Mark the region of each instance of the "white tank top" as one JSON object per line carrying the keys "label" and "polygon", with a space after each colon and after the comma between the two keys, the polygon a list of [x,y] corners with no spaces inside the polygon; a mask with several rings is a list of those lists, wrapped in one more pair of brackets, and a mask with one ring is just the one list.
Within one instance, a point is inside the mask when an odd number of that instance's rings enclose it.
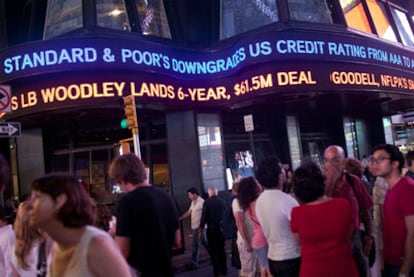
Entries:
{"label": "white tank top", "polygon": [[[87,258],[90,241],[95,237],[100,236],[106,236],[110,238],[110,235],[104,231],[92,226],[87,226],[81,238],[79,243],[72,256],[64,275],[60,277],[94,277],[90,271],[88,267],[88,260]],[[48,270],[47,277],[51,277],[50,270],[50,264],[53,259],[48,259]]]}

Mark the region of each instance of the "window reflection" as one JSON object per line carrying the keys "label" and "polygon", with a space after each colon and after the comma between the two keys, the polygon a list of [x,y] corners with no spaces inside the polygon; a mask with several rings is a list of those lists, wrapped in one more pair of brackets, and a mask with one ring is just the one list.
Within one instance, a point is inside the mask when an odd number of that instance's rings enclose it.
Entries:
{"label": "window reflection", "polygon": [[161,187],[167,191],[171,191],[170,173],[168,163],[168,151],[166,143],[157,143],[155,144],[151,144],[150,148],[151,158],[151,165],[148,165],[151,167],[150,174],[153,178],[150,178],[152,185],[156,185]]}
{"label": "window reflection", "polygon": [[301,21],[312,22],[325,23],[332,24],[331,12],[328,7],[326,1],[316,0],[288,0],[290,19],[295,20]]}
{"label": "window reflection", "polygon": [[85,183],[87,184],[87,189],[89,189],[90,177],[90,154],[89,150],[84,152],[80,152],[74,153],[74,175],[75,175],[79,178]]}
{"label": "window reflection", "polygon": [[92,162],[91,166],[91,170],[89,178],[91,182],[89,186],[90,192],[100,195],[105,195],[108,191],[109,187],[107,185],[109,181],[106,174],[108,169],[109,162],[112,158],[110,149],[103,149],[101,150],[96,150],[91,152]]}
{"label": "window reflection", "polygon": [[386,15],[386,13],[383,4],[377,0],[367,0],[368,7],[376,28],[378,34],[380,38],[381,37],[394,42],[397,42],[397,39],[393,29],[392,28]]}
{"label": "window reflection", "polygon": [[400,10],[391,7],[391,12],[395,22],[397,26],[397,28],[400,34],[402,41],[403,44],[409,46],[414,46],[414,37],[410,26],[407,17],[405,13]]}
{"label": "window reflection", "polygon": [[126,31],[130,31],[130,25],[128,21],[128,17],[126,12],[125,3],[123,0],[96,0],[97,8],[97,25],[101,27]]}
{"label": "window reflection", "polygon": [[276,4],[276,0],[221,0],[221,30],[220,39],[225,39],[239,34],[265,25],[270,24],[279,20],[278,16],[278,12]]}
{"label": "window reflection", "polygon": [[82,7],[82,0],[52,0],[48,1],[47,8],[44,33],[44,38],[46,39],[57,36],[82,27],[83,26]]}
{"label": "window reflection", "polygon": [[136,0],[136,6],[139,19],[140,27],[141,25],[142,34],[146,35],[150,35],[162,37],[167,38],[171,38],[171,35],[167,17],[166,14],[164,5],[162,0]]}
{"label": "window reflection", "polygon": [[340,0],[340,2],[346,21],[348,26],[365,32],[368,33],[372,33],[372,31],[368,21],[367,16],[363,8],[363,6],[360,0]]}
{"label": "window reflection", "polygon": [[70,168],[69,163],[70,159],[69,154],[63,154],[59,155],[54,155],[52,158],[52,172],[69,173],[70,173]]}
{"label": "window reflection", "polygon": [[205,190],[211,186],[216,186],[220,190],[225,190],[225,173],[223,147],[221,137],[220,119],[219,115],[213,114],[197,114],[198,129],[198,141],[199,145],[201,162],[203,182]]}

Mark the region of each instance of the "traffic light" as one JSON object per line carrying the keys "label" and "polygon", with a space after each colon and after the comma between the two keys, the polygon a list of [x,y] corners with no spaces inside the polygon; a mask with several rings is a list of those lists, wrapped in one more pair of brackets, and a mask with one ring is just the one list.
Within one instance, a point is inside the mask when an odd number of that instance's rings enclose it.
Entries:
{"label": "traffic light", "polygon": [[123,128],[127,128],[131,130],[133,134],[138,134],[138,124],[136,112],[135,99],[133,95],[129,95],[129,96],[124,97],[123,96],[121,100],[123,105],[124,111],[124,117],[125,117],[121,122],[121,127]]}

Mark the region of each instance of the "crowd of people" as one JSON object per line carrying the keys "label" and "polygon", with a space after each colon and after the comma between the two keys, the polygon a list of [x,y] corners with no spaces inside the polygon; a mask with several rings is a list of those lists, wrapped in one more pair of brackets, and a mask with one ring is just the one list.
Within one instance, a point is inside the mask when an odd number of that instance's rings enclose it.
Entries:
{"label": "crowd of people", "polygon": [[[50,173],[35,179],[31,184],[31,195],[18,205],[14,222],[9,221],[4,207],[0,205],[0,276],[9,277],[57,277],[120,276],[124,277],[145,276],[174,276],[171,262],[173,245],[181,243],[181,236],[178,231],[179,221],[175,203],[171,195],[159,188],[148,183],[147,171],[143,162],[135,154],[126,154],[113,159],[109,169],[108,175],[120,185],[125,194],[117,203],[116,222],[112,227],[112,215],[89,195],[83,184],[75,176],[57,173]],[[4,159],[0,159],[0,174],[10,174],[10,169]],[[7,178],[0,176],[0,192],[4,191]]]}
{"label": "crowd of people", "polygon": [[[237,251],[231,251],[240,260],[239,276],[291,276],[311,277],[315,276],[372,277],[414,277],[414,177],[414,152],[409,152],[405,158],[396,146],[385,144],[374,147],[370,156],[360,160],[346,157],[343,148],[337,145],[328,146],[324,152],[322,165],[311,162],[305,162],[293,172],[287,170],[276,157],[265,158],[258,166],[254,176],[238,178],[233,186],[234,197],[231,207],[237,228]],[[213,261],[221,256],[214,256],[209,252],[212,259],[214,276],[219,276],[226,272],[222,267],[225,262],[225,257],[221,262]],[[221,205],[216,205],[214,222],[210,224],[210,228],[215,229],[217,238],[218,210],[226,209],[221,200],[214,200]],[[219,246],[223,249],[223,241],[208,240],[208,249]],[[207,216],[211,211],[211,207],[204,206],[202,214]],[[201,232],[205,227],[203,220],[199,226]],[[405,164],[409,168],[403,176]],[[186,212],[187,217],[191,214],[191,208]]]}
{"label": "crowd of people", "polygon": [[[187,193],[191,203],[187,211],[179,216],[175,202],[170,194],[148,182],[147,171],[143,162],[134,153],[117,156],[110,164],[108,174],[126,193],[118,200],[115,223],[111,213],[99,206],[76,177],[67,174],[49,173],[34,180],[31,184],[31,195],[16,207],[12,226],[5,208],[0,205],[0,276],[16,277],[131,276],[174,276],[172,264],[172,250],[175,245],[182,245],[179,221],[191,217],[192,255],[187,270],[193,270],[199,267],[200,246],[205,247],[210,257],[213,269],[212,276],[227,276],[227,258],[225,243],[228,236],[224,229],[226,209],[233,215],[235,251],[231,253],[237,256],[240,276],[250,277],[255,276],[317,277],[321,276],[366,277],[414,277],[414,164],[414,152],[409,152],[405,158],[396,146],[385,144],[375,146],[370,156],[362,161],[346,157],[342,147],[333,144],[325,149],[322,166],[312,162],[305,162],[288,175],[277,156],[265,158],[258,166],[254,176],[244,177],[235,180],[230,206],[219,195],[216,187],[208,187],[208,199],[203,199],[195,187],[188,188]],[[4,191],[11,171],[4,159],[0,156],[0,194]],[[407,173],[403,174],[404,165],[408,166]]]}

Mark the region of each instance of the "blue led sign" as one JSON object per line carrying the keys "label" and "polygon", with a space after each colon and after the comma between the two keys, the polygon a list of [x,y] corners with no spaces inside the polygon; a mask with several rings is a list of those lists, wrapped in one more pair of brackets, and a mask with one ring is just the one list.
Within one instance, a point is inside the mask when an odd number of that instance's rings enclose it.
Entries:
{"label": "blue led sign", "polygon": [[136,41],[126,40],[122,41],[94,38],[60,39],[37,42],[19,46],[0,52],[1,62],[0,83],[15,79],[45,72],[62,72],[70,70],[88,70],[105,69],[155,72],[181,79],[188,79],[196,76],[203,79],[230,76],[245,67],[260,62],[269,62],[280,63],[295,60],[341,62],[373,64],[411,71],[414,67],[414,53],[406,49],[395,47],[389,44],[373,39],[324,33],[298,32],[273,32],[251,37],[243,37],[231,47],[214,49],[207,51],[194,51],[186,49],[168,48],[140,40],[138,48]]}
{"label": "blue led sign", "polygon": [[138,103],[160,103],[192,106],[220,105],[238,102],[253,97],[260,97],[274,93],[313,91],[330,91],[335,90],[389,92],[414,94],[414,52],[394,45],[366,37],[329,33],[315,33],[308,31],[292,31],[290,32],[269,32],[241,38],[229,47],[196,51],[178,48],[167,48],[163,45],[140,40],[109,40],[105,38],[75,38],[50,40],[20,45],[0,52],[0,83],[10,83],[13,89],[12,104],[13,116],[42,110],[48,106],[56,108],[69,106],[98,105],[109,103],[121,96],[134,95]]}

